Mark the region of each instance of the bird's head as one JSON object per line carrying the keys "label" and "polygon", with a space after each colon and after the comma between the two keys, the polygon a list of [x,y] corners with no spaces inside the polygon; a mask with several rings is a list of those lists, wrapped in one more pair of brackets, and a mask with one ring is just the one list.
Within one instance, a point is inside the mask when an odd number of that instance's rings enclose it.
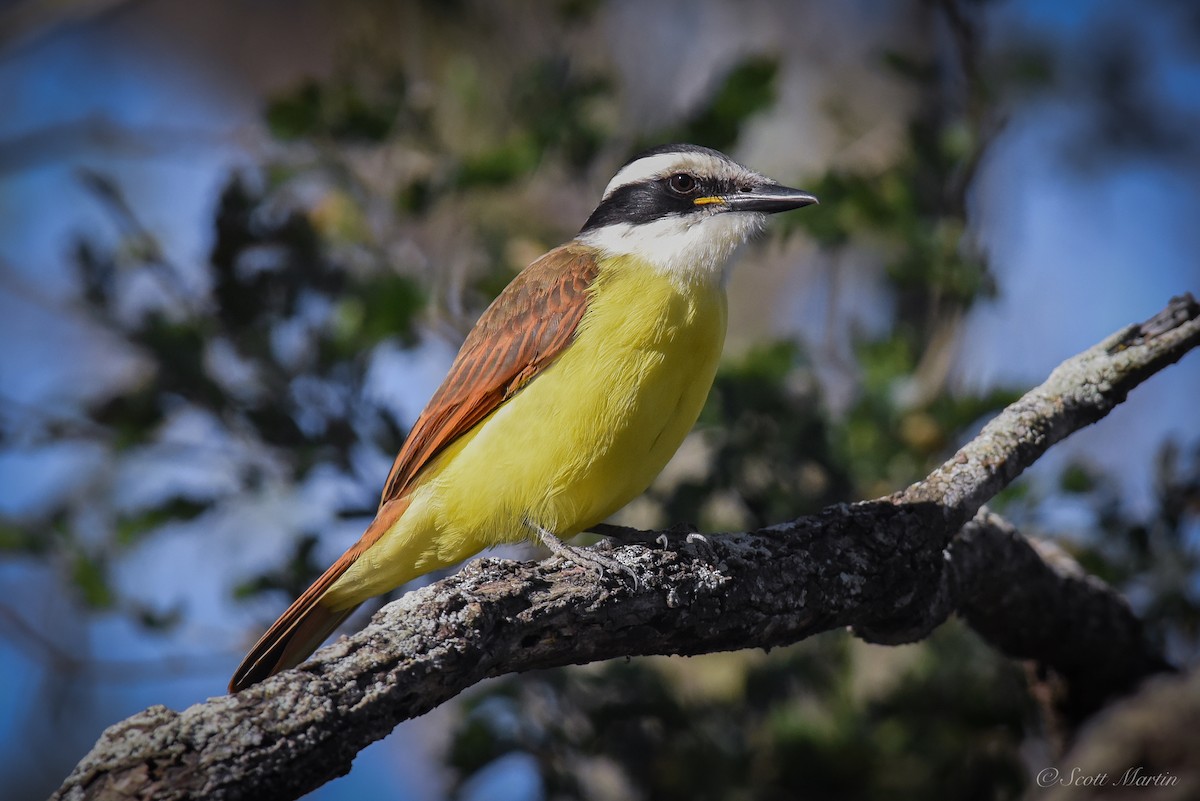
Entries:
{"label": "bird's head", "polygon": [[768,214],[802,207],[818,202],[811,194],[779,184],[743,166],[718,151],[694,145],[676,144],[649,149],[630,160],[608,184],[601,200],[576,238],[608,255],[638,258],[684,282],[719,279],[733,250],[762,229]]}

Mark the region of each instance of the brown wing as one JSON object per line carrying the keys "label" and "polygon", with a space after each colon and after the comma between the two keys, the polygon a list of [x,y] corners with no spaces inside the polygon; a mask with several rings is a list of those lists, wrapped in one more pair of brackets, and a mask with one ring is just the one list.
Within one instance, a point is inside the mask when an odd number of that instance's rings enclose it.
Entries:
{"label": "brown wing", "polygon": [[280,617],[249,651],[229,683],[233,693],[302,662],[355,608],[333,609],[321,603],[326,590],[398,520],[408,505],[407,493],[414,478],[440,451],[498,407],[554,360],[570,341],[587,306],[587,291],[598,270],[591,252],[574,244],[551,251],[519,274],[485,312],[465,340],[447,376],[411,430],[390,472],[377,516],[363,536],[317,579]]}
{"label": "brown wing", "polygon": [[550,252],[521,272],[486,310],[467,337],[445,379],[411,429],[395,461],[383,491],[381,504],[402,497],[417,474],[443,449],[493,411],[556,358],[571,340],[587,304],[587,290],[599,270],[591,251],[577,245],[567,245]]}

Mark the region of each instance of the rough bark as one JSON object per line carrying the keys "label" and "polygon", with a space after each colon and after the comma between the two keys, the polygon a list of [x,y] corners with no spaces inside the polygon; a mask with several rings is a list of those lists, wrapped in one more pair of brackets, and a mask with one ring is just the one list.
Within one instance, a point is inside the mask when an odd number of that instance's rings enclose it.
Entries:
{"label": "rough bark", "polygon": [[1072,712],[1080,718],[1164,666],[1123,601],[1104,585],[1045,562],[1020,536],[986,513],[976,517],[984,504],[1062,437],[1103,417],[1138,384],[1200,343],[1200,306],[1188,295],[1142,326],[1132,326],[1058,367],[1046,382],[1014,403],[930,477],[891,497],[836,508],[759,531],[722,535],[689,544],[678,532],[667,532],[668,548],[653,544],[657,531],[608,554],[633,569],[640,579],[636,589],[615,576],[600,582],[590,572],[557,558],[536,564],[480,559],[448,579],[411,593],[382,609],[365,629],[320,651],[307,663],[233,696],[221,696],[179,712],[155,706],[109,728],[56,793],[55,798],[292,799],[349,770],[355,754],[403,720],[423,713],[489,676],[631,655],[688,654],[788,644],[835,627],[850,626],[874,642],[919,640],[957,608],[978,631],[1008,653],[1039,661],[1074,683]]}

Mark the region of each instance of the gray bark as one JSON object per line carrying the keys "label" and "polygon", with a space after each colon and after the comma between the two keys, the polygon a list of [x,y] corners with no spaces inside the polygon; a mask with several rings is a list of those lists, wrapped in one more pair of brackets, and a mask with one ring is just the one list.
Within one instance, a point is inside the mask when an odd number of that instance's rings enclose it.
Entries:
{"label": "gray bark", "polygon": [[[605,580],[558,557],[535,564],[485,558],[382,609],[365,629],[318,652],[309,662],[233,696],[216,697],[178,713],[158,705],[110,727],[55,794],[55,798],[292,799],[349,770],[355,754],[402,721],[424,713],[487,677],[630,655],[689,654],[790,644],[822,631],[849,625],[872,642],[904,642],[922,638],[955,610],[999,649],[1061,673],[1069,686],[1067,712],[1079,720],[1165,666],[1121,597],[1058,560],[1047,561],[1016,532],[981,507],[1064,436],[1101,418],[1147,377],[1176,361],[1200,341],[1200,306],[1188,295],[1142,326],[1132,326],[1059,366],[1046,381],[1005,410],[941,468],[900,494],[868,502],[832,507],[819,514],[757,531],[722,535],[689,544],[679,532],[651,532],[606,554],[631,568],[640,579],[636,588],[614,575]],[[653,543],[659,533],[668,535],[668,548]]]}

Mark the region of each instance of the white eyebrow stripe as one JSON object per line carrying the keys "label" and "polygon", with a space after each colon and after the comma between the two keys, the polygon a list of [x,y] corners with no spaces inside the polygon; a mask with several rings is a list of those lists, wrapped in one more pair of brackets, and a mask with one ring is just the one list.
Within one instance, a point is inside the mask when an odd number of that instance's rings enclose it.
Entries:
{"label": "white eyebrow stripe", "polygon": [[673,172],[683,170],[697,170],[711,173],[719,162],[709,155],[698,153],[677,152],[659,154],[638,159],[622,168],[607,185],[602,198],[607,199],[614,191],[624,186],[658,178]]}
{"label": "white eyebrow stripe", "polygon": [[608,184],[602,196],[602,201],[609,198],[615,191],[625,186],[659,179],[676,172],[684,171],[731,181],[764,180],[760,175],[730,160],[715,157],[706,153],[688,152],[675,152],[658,154],[641,158],[623,167]]}

